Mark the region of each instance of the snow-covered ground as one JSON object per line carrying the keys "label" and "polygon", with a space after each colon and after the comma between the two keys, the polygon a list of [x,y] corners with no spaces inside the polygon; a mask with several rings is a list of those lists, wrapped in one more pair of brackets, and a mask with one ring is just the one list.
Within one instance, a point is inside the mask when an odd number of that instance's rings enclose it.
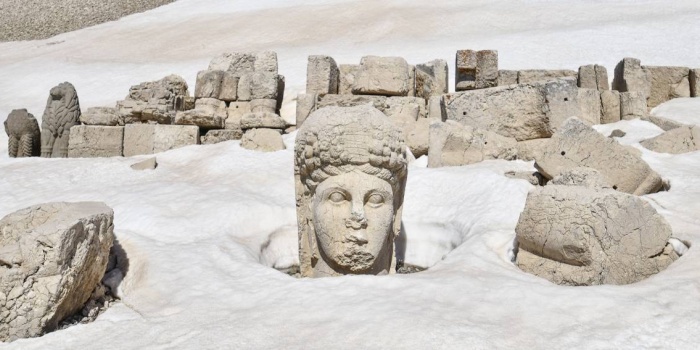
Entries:
{"label": "snow-covered ground", "polygon": [[[410,168],[404,211],[407,262],[436,265],[416,275],[356,276],[321,279],[295,279],[267,266],[285,267],[296,259],[296,224],[291,150],[265,154],[241,149],[237,142],[187,147],[156,155],[160,165],[155,171],[133,171],[129,165],[147,157],[98,159],[7,159],[5,133],[0,136],[0,216],[40,202],[102,200],[115,209],[115,234],[129,257],[129,269],[120,289],[122,301],[90,324],[76,326],[38,338],[0,345],[9,349],[220,349],[330,349],[585,348],[656,348],[695,349],[700,338],[700,255],[694,245],[700,243],[700,151],[681,155],[659,154],[642,149],[644,159],[671,184],[671,191],[645,196],[671,223],[676,237],[694,246],[680,259],[659,275],[628,286],[561,287],[520,271],[508,259],[518,218],[531,184],[502,176],[503,171],[532,169],[532,163],[493,161],[462,167],[430,169],[415,165]],[[404,56],[412,64],[441,57],[451,62],[457,48],[498,49],[501,68],[577,68],[580,64],[597,63],[607,65],[611,78],[614,64],[625,56],[639,57],[644,64],[700,67],[699,25],[700,5],[697,1],[637,0],[595,1],[564,0],[386,1],[181,0],[152,11],[46,40],[0,44],[0,117],[15,108],[27,108],[40,119],[50,87],[67,80],[77,87],[83,108],[111,104],[125,96],[130,85],[175,73],[184,76],[193,88],[195,75],[219,52],[268,49],[278,51],[281,73],[287,77],[285,119],[293,120],[295,94],[305,88],[306,55],[330,54],[340,62],[356,63],[365,54]],[[621,142],[639,147],[637,141],[663,132],[654,125],[636,120],[598,127],[607,136],[615,127],[628,132]],[[671,101],[663,117],[700,124],[697,100]],[[287,145],[293,144],[293,134],[286,136]]]}

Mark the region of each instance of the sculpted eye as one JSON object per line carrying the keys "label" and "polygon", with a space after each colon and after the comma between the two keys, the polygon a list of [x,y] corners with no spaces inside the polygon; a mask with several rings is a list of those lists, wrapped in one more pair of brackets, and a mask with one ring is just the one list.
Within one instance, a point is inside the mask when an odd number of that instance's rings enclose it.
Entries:
{"label": "sculpted eye", "polygon": [[346,199],[345,195],[341,192],[337,192],[336,190],[336,192],[332,192],[328,197],[330,201],[337,203],[341,202],[346,200]]}
{"label": "sculpted eye", "polygon": [[373,204],[376,205],[384,203],[385,200],[383,196],[380,194],[375,193],[375,194],[370,195],[367,201],[369,204]]}

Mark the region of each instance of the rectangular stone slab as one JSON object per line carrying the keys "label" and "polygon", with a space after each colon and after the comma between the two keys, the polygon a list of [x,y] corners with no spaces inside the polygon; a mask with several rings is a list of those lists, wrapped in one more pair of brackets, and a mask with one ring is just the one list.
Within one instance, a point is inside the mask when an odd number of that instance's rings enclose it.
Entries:
{"label": "rectangular stone slab", "polygon": [[84,158],[123,156],[123,150],[124,127],[118,126],[102,126],[78,125],[72,127],[70,131],[69,148],[68,153],[69,157]]}
{"label": "rectangular stone slab", "polygon": [[124,156],[129,156],[145,154],[152,154],[190,145],[199,144],[199,127],[191,125],[168,125],[146,124],[130,124],[125,126],[124,133]]}

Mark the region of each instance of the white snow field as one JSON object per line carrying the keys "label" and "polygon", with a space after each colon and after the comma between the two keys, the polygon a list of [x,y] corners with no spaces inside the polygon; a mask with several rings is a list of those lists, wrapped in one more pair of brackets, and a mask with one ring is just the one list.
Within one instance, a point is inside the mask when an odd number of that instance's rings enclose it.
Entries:
{"label": "white snow field", "polygon": [[[531,184],[502,176],[504,170],[534,170],[532,163],[492,161],[470,166],[426,169],[422,158],[410,168],[405,202],[406,262],[432,266],[428,271],[407,275],[296,279],[274,269],[291,265],[296,258],[296,221],[291,148],[271,154],[244,150],[234,141],[205,146],[190,146],[156,155],[160,166],[153,171],[134,171],[128,166],[148,156],[94,159],[8,159],[5,133],[0,136],[0,217],[33,204],[54,201],[103,201],[115,209],[115,234],[129,258],[129,269],[118,291],[122,300],[92,323],[74,326],[36,338],[0,345],[1,349],[490,349],[495,348],[696,349],[700,338],[700,224],[700,151],[679,155],[659,154],[640,148],[638,141],[663,132],[652,124],[637,120],[596,127],[604,135],[618,127],[628,133],[621,141],[642,149],[645,160],[672,184],[670,191],[645,196],[672,225],[675,237],[691,245],[691,249],[665,271],[639,283],[623,286],[563,287],[520,271],[510,260],[515,227]],[[356,63],[367,54],[403,56],[412,64],[442,57],[452,64],[456,49],[497,49],[503,69],[570,68],[592,63],[605,64],[610,76],[619,59],[629,56],[641,59],[643,64],[700,67],[700,2],[693,0],[560,0],[391,1],[181,0],[151,11],[45,40],[0,44],[0,117],[17,108],[27,108],[40,119],[50,87],[67,80],[76,85],[83,108],[113,104],[127,94],[129,86],[173,73],[184,76],[193,90],[195,74],[221,51],[276,50],[287,85],[284,118],[294,120],[294,96],[304,89],[308,54],[330,54],[340,63]],[[659,106],[667,117],[700,124],[698,100],[686,99]],[[292,147],[294,133],[284,140]]]}

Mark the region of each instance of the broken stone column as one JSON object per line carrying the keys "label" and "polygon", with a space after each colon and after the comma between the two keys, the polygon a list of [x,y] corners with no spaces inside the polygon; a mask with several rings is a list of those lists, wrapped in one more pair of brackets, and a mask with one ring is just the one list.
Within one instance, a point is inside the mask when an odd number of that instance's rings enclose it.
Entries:
{"label": "broken stone column", "polygon": [[415,75],[416,79],[416,96],[421,97],[427,100],[434,96],[439,96],[448,92],[448,63],[444,60],[437,59],[426,63],[416,65]]}
{"label": "broken stone column", "polygon": [[495,50],[483,50],[479,51],[469,50],[458,50],[456,56],[456,64],[455,87],[456,91],[461,91],[494,87],[498,85],[498,79],[499,75],[498,66],[498,52]]}
{"label": "broken stone column", "polygon": [[12,110],[3,124],[8,137],[8,154],[10,158],[40,156],[40,132],[38,123],[34,116],[25,109]]}
{"label": "broken stone column", "polygon": [[689,77],[690,69],[686,67],[643,66],[649,72],[651,77],[650,94],[647,103],[648,108],[653,108],[671,99],[682,97],[690,97],[690,88]]}
{"label": "broken stone column", "polygon": [[105,126],[83,125],[79,125],[71,128],[70,133],[69,151],[68,156],[73,158],[115,157],[123,155],[123,149],[124,127],[118,126]]}
{"label": "broken stone column", "polygon": [[637,118],[644,119],[648,115],[647,100],[643,92],[638,91],[636,92],[626,92],[620,93],[620,114],[621,120],[629,120]]}
{"label": "broken stone column", "polygon": [[530,192],[516,228],[518,250],[515,263],[522,270],[561,285],[572,285],[629,284],[645,279],[663,270],[679,257],[669,243],[672,231],[669,224],[649,203],[638,197],[608,189],[601,188],[598,182],[586,183],[584,175],[584,183],[568,185],[547,185]]}
{"label": "broken stone column", "polygon": [[587,65],[579,67],[578,76],[578,86],[581,88],[593,89],[598,90],[609,90],[609,86],[607,70],[604,66],[599,65]]}
{"label": "broken stone column", "polygon": [[200,143],[199,127],[192,125],[170,125],[148,124],[127,124],[124,129],[124,156],[129,156],[158,153],[177,148]]}
{"label": "broken stone column", "polygon": [[0,222],[0,246],[2,265],[0,274],[0,341],[11,341],[21,338],[37,337],[56,329],[61,321],[81,310],[104,275],[113,241],[113,225],[114,215],[112,209],[100,202],[79,202],[75,203],[47,203],[26,208],[5,216]]}
{"label": "broken stone column", "polygon": [[410,85],[410,71],[408,63],[403,58],[397,57],[364,56],[361,60],[360,66],[352,89],[353,94],[366,95],[401,96],[408,96],[414,87]]}
{"label": "broken stone column", "polygon": [[41,156],[49,158],[64,158],[68,156],[68,149],[70,133],[70,128],[75,125],[78,125],[81,112],[77,92],[72,84],[65,82],[51,89],[45,110],[42,117],[41,146]]}
{"label": "broken stone column", "polygon": [[606,137],[596,131],[584,122],[576,118],[569,118],[552,137],[541,154],[537,156],[535,166],[546,178],[551,179],[563,172],[574,168],[583,166],[596,169],[603,175],[607,183],[611,184],[618,191],[639,195],[657,192],[662,186],[662,178],[650,168],[648,164],[642,160],[639,152],[631,147],[621,145],[611,138]]}
{"label": "broken stone column", "polygon": [[338,67],[334,59],[330,56],[312,55],[308,57],[306,91],[307,94],[316,94],[321,95],[338,93],[339,73]]}
{"label": "broken stone column", "polygon": [[513,138],[505,137],[489,131],[478,129],[449,120],[445,122],[433,121],[430,125],[430,133],[428,153],[428,167],[458,166],[472,164],[491,159],[516,160],[518,152],[518,142]]}
{"label": "broken stone column", "polygon": [[619,91],[614,90],[604,90],[600,91],[601,109],[601,124],[613,123],[621,120],[621,108],[620,104],[621,100]]}

